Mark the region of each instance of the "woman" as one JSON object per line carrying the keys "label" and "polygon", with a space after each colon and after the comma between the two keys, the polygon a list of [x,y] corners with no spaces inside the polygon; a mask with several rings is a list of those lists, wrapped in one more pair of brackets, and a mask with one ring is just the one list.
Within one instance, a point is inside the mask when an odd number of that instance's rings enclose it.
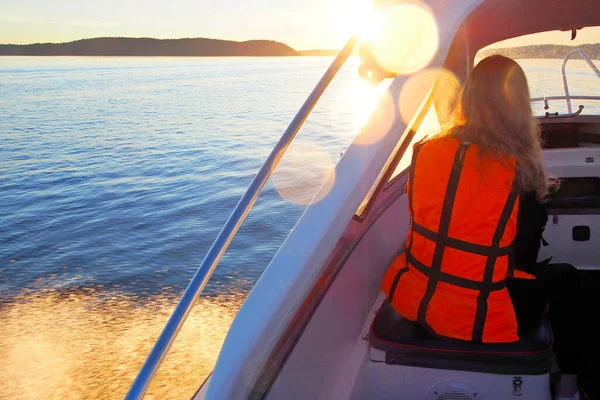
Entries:
{"label": "woman", "polygon": [[[543,268],[535,266],[545,210],[541,204],[555,185],[555,181],[547,176],[544,169],[538,128],[532,116],[528,86],[524,72],[514,60],[500,56],[492,56],[483,60],[473,69],[459,97],[450,122],[440,134],[415,146],[407,191],[411,218],[411,227],[404,252],[391,265],[382,283],[382,288],[393,308],[406,319],[417,321],[433,335],[468,341],[491,343],[515,342],[519,340],[520,329],[540,319],[551,293],[543,289],[555,286],[556,279],[568,278],[576,294],[577,272],[572,266],[562,266],[558,274],[541,276]],[[551,307],[559,311],[554,321],[556,350],[563,376],[557,390],[558,399],[577,398],[577,357],[570,356],[577,350],[568,335],[568,330],[575,330],[573,319],[565,315],[565,307]],[[522,271],[514,271],[515,268],[541,274],[539,278]],[[527,295],[535,290],[537,301],[530,301]],[[519,214],[519,206],[525,206],[529,211]],[[543,215],[536,221],[525,220],[536,215]]]}

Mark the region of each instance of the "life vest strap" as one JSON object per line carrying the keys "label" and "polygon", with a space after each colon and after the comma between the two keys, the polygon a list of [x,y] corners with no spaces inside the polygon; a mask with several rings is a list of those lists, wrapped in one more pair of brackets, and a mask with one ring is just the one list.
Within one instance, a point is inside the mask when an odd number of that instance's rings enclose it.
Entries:
{"label": "life vest strap", "polygon": [[[426,316],[429,304],[436,290],[438,281],[441,274],[441,267],[444,250],[447,244],[448,234],[453,207],[455,201],[465,156],[470,144],[466,143],[461,143],[455,153],[440,217],[440,223],[438,231],[438,239],[435,243],[431,267],[430,266],[431,277],[428,281],[425,293],[419,305],[418,312],[418,319],[422,325],[430,329],[432,329],[427,322]],[[414,182],[410,181],[410,194],[414,191]],[[415,161],[413,168],[417,165]]]}
{"label": "life vest strap", "polygon": [[407,263],[425,276],[427,276],[430,281],[439,281],[463,288],[480,291],[486,290],[489,287],[493,291],[503,290],[506,286],[506,279],[499,281],[490,283],[481,281],[476,281],[439,271],[433,270],[415,258],[411,253],[407,252],[406,255]]}
{"label": "life vest strap", "polygon": [[[512,185],[511,191],[507,199],[494,234],[492,242],[492,246],[499,247],[506,228],[520,193],[518,179],[515,173]],[[474,324],[472,341],[481,342],[483,338],[485,321],[486,320],[488,307],[487,300],[491,291],[489,288],[480,291],[477,301],[477,309]],[[489,256],[487,260],[484,272],[484,282],[492,282],[497,256]]]}
{"label": "life vest strap", "polygon": [[399,281],[402,275],[408,271],[409,270],[408,265],[407,267],[401,268],[396,274],[393,281],[387,298],[390,303],[391,304],[394,295]]}
{"label": "life vest strap", "polygon": [[[513,250],[512,246],[501,247],[487,246],[460,240],[450,237],[446,237],[446,246],[459,250],[484,256],[493,256],[497,257],[510,255]],[[437,242],[440,236],[438,233],[428,229],[421,225],[413,222],[411,227],[413,231],[426,238],[432,241]]]}

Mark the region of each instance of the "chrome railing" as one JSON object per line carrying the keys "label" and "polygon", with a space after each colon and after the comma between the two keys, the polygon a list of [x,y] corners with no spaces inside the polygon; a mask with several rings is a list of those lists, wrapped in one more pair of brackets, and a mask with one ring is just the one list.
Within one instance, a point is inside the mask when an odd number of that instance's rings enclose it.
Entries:
{"label": "chrome railing", "polygon": [[149,388],[150,384],[191,310],[195,301],[203,290],[220,260],[275,168],[323,93],[357,45],[359,40],[357,35],[353,35],[346,43],[308,97],[278,142],[238,203],[208,252],[185,291],[175,309],[137,376],[125,398],[130,399],[141,399]]}
{"label": "chrome railing", "polygon": [[545,110],[549,110],[549,100],[566,100],[567,108],[567,114],[552,113],[546,112],[545,117],[554,117],[575,116],[580,114],[584,108],[581,104],[574,113],[572,110],[571,100],[593,100],[600,101],[600,96],[571,96],[569,90],[566,72],[566,67],[567,61],[577,54],[579,54],[587,63],[599,79],[600,77],[600,71],[598,68],[584,51],[580,49],[574,49],[564,57],[561,67],[562,78],[565,95],[563,96],[547,96],[532,98],[531,101],[536,102],[543,101]]}
{"label": "chrome railing", "polygon": [[[532,98],[530,102],[543,101],[545,110],[549,110],[549,101],[552,100],[572,100],[570,99],[579,100],[593,100],[600,101],[600,96],[546,96],[544,97],[540,97]],[[583,105],[579,105],[578,110],[574,112],[572,111],[565,114],[560,114],[557,112],[551,113],[546,111],[545,115],[537,116],[538,118],[551,117],[564,117],[575,116],[579,115],[583,111],[584,107]]]}
{"label": "chrome railing", "polygon": [[567,110],[568,114],[572,114],[571,102],[571,98],[569,92],[567,79],[566,74],[566,67],[567,61],[571,58],[576,54],[581,55],[595,73],[599,79],[600,77],[600,72],[599,70],[585,52],[580,49],[575,49],[567,54],[564,58],[561,68],[563,84],[567,103]]}

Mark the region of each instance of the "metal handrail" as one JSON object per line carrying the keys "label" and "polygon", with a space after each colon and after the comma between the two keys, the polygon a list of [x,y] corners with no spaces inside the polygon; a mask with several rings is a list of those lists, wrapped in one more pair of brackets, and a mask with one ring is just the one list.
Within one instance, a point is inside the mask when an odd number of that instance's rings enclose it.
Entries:
{"label": "metal handrail", "polygon": [[531,102],[538,101],[559,100],[566,99],[587,100],[600,100],[600,96],[545,96],[541,97],[531,98]]}
{"label": "metal handrail", "polygon": [[580,54],[596,74],[599,79],[600,77],[600,71],[595,65],[585,52],[580,49],[574,49],[565,56],[562,63],[561,69],[562,73],[562,77],[565,94],[565,98],[567,103],[567,110],[568,114],[572,113],[571,101],[570,101],[572,97],[570,96],[568,86],[566,74],[566,64],[569,59],[576,54]]}
{"label": "metal handrail", "polygon": [[126,400],[143,398],[151,382],[192,308],[195,301],[203,290],[224,253],[277,165],[319,99],[344,63],[358,44],[359,40],[358,35],[352,35],[308,97],[260,169],[247,190],[238,203],[191,280],[175,309],[137,376],[125,398]]}
{"label": "metal handrail", "polygon": [[[568,100],[572,99],[581,100],[595,100],[600,101],[600,96],[546,96],[542,97],[531,98],[531,102],[543,101],[545,110],[549,110],[549,105],[548,101],[553,100]],[[565,117],[576,116],[580,114],[583,110],[584,106],[579,104],[578,110],[574,112],[572,111],[566,114],[552,113],[546,112],[545,115],[540,116],[536,116],[536,118],[555,117]]]}

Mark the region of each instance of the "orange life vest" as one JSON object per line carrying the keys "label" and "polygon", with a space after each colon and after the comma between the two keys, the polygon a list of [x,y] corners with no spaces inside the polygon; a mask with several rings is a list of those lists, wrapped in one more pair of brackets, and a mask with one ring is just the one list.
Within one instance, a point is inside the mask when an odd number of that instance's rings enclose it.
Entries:
{"label": "orange life vest", "polygon": [[512,245],[516,234],[519,193],[515,178],[515,160],[503,163],[489,157],[479,157],[479,147],[451,138],[439,138],[415,145],[407,190],[411,223],[404,253],[397,257],[387,271],[382,284],[382,289],[395,310],[406,319],[416,321],[436,335],[477,342],[513,342],[518,340],[516,316],[506,286],[506,277],[512,274]]}

